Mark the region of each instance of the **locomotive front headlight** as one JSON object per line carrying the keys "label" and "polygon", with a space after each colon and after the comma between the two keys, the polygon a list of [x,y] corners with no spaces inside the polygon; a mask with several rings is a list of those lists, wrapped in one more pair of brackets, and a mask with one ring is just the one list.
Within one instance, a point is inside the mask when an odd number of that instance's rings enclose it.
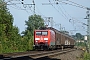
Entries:
{"label": "locomotive front headlight", "polygon": [[40,38],[35,38],[35,40],[40,40]]}
{"label": "locomotive front headlight", "polygon": [[44,40],[48,40],[48,38],[44,38]]}

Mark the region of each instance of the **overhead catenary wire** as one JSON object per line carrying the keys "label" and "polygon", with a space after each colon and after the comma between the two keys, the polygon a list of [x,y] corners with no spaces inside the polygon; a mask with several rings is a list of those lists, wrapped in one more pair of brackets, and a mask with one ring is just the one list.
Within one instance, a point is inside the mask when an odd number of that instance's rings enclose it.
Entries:
{"label": "overhead catenary wire", "polygon": [[[58,1],[56,4],[57,4],[59,9],[60,9],[64,16],[69,20],[72,18],[66,11],[63,6],[62,6],[63,7],[63,10],[61,8],[59,5]],[[74,26],[74,23],[73,23],[73,26]],[[65,14],[64,11],[66,12]],[[66,13],[68,14],[66,15]],[[74,27],[75,30],[75,27]],[[67,16],[67,15],[69,15]],[[69,18],[70,17],[70,19]],[[64,10],[64,11],[63,10]],[[69,17],[68,16],[69,16]],[[71,23],[71,22],[70,22]]]}
{"label": "overhead catenary wire", "polygon": [[[75,21],[73,20],[75,19],[77,21],[79,21],[77,22],[83,24],[81,25],[86,25],[86,24],[82,22],[75,18],[74,18],[74,19],[70,19],[71,20]],[[66,0],[77,5],[84,8],[88,8],[86,7],[85,7],[76,3],[72,2],[68,0]],[[72,18],[66,11],[62,5],[61,5],[66,13],[67,13],[69,17],[71,17]],[[84,28],[86,27],[82,26],[83,29],[86,29]],[[57,5],[59,5],[59,4],[57,0]],[[65,15],[67,16],[66,14]],[[69,20],[69,22],[70,22],[70,21]],[[74,24],[74,21],[73,23]],[[59,7],[60,7],[60,6],[59,6]],[[73,25],[73,26],[74,26],[74,25]]]}
{"label": "overhead catenary wire", "polygon": [[66,1],[68,1],[79,6],[81,8],[82,7],[87,9],[88,8],[84,6],[74,2],[69,0]]}
{"label": "overhead catenary wire", "polygon": [[69,19],[65,13],[63,11],[59,5],[58,6],[58,7],[64,16],[68,19]]}
{"label": "overhead catenary wire", "polygon": [[[69,13],[66,12],[65,8],[62,6],[63,5],[58,3],[58,0],[56,4],[59,6],[60,9],[65,16],[65,17],[67,17],[67,19],[69,19],[70,20],[69,17],[72,18]],[[62,10],[61,7],[64,9]],[[64,10],[64,12],[63,11]],[[60,6],[61,6],[61,7]],[[65,13],[64,13],[65,12]]]}
{"label": "overhead catenary wire", "polygon": [[29,15],[30,11],[29,13],[26,9],[20,8],[22,7],[17,6],[17,4],[11,2],[9,3],[13,4],[13,6],[17,7],[15,8],[11,6],[11,7],[15,9],[22,10],[26,11],[29,16],[30,14]]}
{"label": "overhead catenary wire", "polygon": [[[29,11],[30,9],[33,14],[33,10],[32,9],[31,10],[32,6],[30,7],[28,4]],[[24,4],[23,3],[23,7],[26,8],[28,7],[24,7]]]}
{"label": "overhead catenary wire", "polygon": [[50,3],[53,8],[62,16],[66,19],[68,19],[60,13],[59,10],[56,9],[53,5],[50,0],[49,1]]}
{"label": "overhead catenary wire", "polygon": [[[64,14],[66,18],[67,17],[68,18],[66,14],[65,15],[63,11],[60,7],[58,3],[57,5],[59,6],[59,8],[63,14],[63,16]],[[62,5],[61,5],[64,10],[68,15],[70,18],[73,18],[73,17],[70,16],[66,11]],[[83,22],[80,22],[78,19],[74,18],[74,19],[75,19],[81,23],[83,24]],[[79,5],[79,4],[78,3],[78,5]],[[73,19],[72,19],[72,20],[73,20]]]}
{"label": "overhead catenary wire", "polygon": [[85,9],[86,9],[88,8],[80,5],[75,5],[65,2],[64,2],[60,0],[59,2],[61,2],[65,4],[71,5],[77,7]]}
{"label": "overhead catenary wire", "polygon": [[[63,11],[64,14],[67,18],[69,20],[72,18],[69,14],[69,12],[68,14],[62,5],[60,6],[63,8],[62,12],[64,9],[65,13]],[[59,4],[57,5],[60,7]],[[69,22],[72,24],[70,21]],[[74,22],[73,25],[74,26]],[[62,8],[60,8],[60,9],[61,9]],[[70,18],[69,19],[69,17],[70,17]],[[74,28],[74,29],[75,29],[76,28]]]}
{"label": "overhead catenary wire", "polygon": [[[66,14],[63,13],[65,12],[61,11],[63,14],[62,16],[66,19],[68,19],[67,15],[66,17]],[[49,1],[51,4],[60,14],[61,15],[60,11],[55,8],[51,2],[50,0]],[[60,7],[59,5],[59,9],[62,9]]]}
{"label": "overhead catenary wire", "polygon": [[37,13],[38,12],[41,16],[46,17],[42,12],[41,13],[39,9],[36,4]]}
{"label": "overhead catenary wire", "polygon": [[[27,10],[26,11],[28,10],[26,9],[28,5],[29,11],[30,9],[33,14],[33,12],[32,8],[31,10],[32,5],[35,5],[33,4],[24,4],[24,2],[20,2],[23,3],[23,7]],[[30,5],[31,5],[31,6],[30,7]],[[25,8],[25,6],[26,6],[26,7]]]}
{"label": "overhead catenary wire", "polygon": [[62,5],[61,3],[60,5],[63,9],[65,12],[65,14],[66,12],[68,16],[71,17],[71,16],[65,9]]}
{"label": "overhead catenary wire", "polygon": [[49,1],[50,3],[55,10],[63,17],[67,20],[67,18],[63,15],[61,14],[59,10],[57,10],[55,6],[52,4],[50,0]]}
{"label": "overhead catenary wire", "polygon": [[[83,7],[86,8],[88,8],[81,5],[76,3],[69,0],[66,1],[68,1],[78,5]],[[80,23],[86,25],[85,23],[79,21],[78,19],[74,18],[76,20]],[[65,12],[71,17],[66,11]],[[62,4],[61,6],[63,7]],[[64,7],[63,9],[65,10]]]}
{"label": "overhead catenary wire", "polygon": [[[31,7],[33,6],[29,6],[30,4],[23,4],[25,3],[22,4],[24,8],[21,7],[16,4],[21,4],[21,0],[20,3],[14,3],[10,2],[10,4],[6,4],[15,9],[21,10],[25,10],[28,14],[29,16],[31,14],[29,14],[31,12],[28,11],[27,11],[26,7],[27,8],[28,6],[29,9],[28,10],[31,10],[32,13],[34,11],[32,11]],[[43,16],[45,17],[46,16],[42,14],[39,10],[38,8],[38,13]],[[26,6],[24,5],[28,5]],[[13,6],[12,7],[12,5],[13,5]],[[16,7],[13,7],[14,6]]]}

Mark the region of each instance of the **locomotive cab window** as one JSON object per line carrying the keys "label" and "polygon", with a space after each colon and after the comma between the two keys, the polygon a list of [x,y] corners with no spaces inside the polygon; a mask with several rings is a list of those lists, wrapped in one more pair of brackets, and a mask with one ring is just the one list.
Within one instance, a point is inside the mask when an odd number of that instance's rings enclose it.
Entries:
{"label": "locomotive cab window", "polygon": [[41,32],[38,32],[37,30],[36,35],[41,35]]}
{"label": "locomotive cab window", "polygon": [[42,34],[43,35],[48,35],[48,32],[47,31],[43,31]]}

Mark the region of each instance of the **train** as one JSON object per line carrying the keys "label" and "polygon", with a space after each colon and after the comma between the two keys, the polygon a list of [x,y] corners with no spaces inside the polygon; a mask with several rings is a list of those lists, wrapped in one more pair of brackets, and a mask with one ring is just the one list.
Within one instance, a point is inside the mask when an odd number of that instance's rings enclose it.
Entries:
{"label": "train", "polygon": [[49,50],[61,48],[63,49],[64,48],[74,48],[75,44],[75,39],[73,38],[69,35],[57,30],[57,29],[51,27],[45,28],[47,27],[40,29],[34,31],[34,49],[40,49],[45,50]]}

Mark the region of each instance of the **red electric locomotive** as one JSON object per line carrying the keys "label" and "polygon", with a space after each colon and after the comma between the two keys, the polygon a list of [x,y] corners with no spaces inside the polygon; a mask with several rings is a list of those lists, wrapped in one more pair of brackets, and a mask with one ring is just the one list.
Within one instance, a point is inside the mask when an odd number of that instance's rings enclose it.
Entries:
{"label": "red electric locomotive", "polygon": [[52,30],[35,30],[34,33],[34,48],[37,49],[46,49],[53,48],[50,46],[55,46],[55,32]]}

